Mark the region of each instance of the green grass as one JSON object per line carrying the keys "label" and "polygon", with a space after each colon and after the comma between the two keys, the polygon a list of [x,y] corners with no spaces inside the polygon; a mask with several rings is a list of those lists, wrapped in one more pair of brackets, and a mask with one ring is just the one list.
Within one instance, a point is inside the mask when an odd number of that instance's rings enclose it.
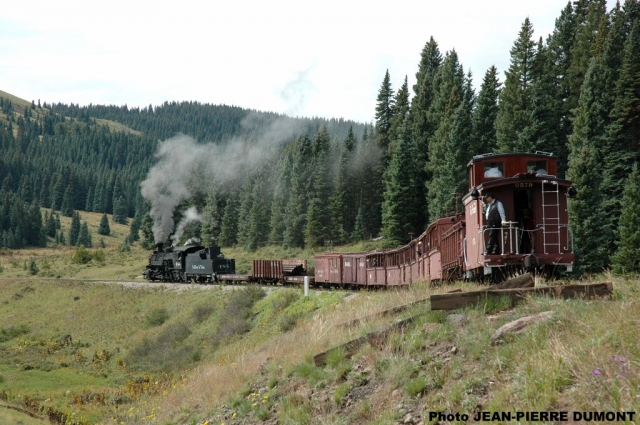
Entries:
{"label": "green grass", "polygon": [[[394,316],[375,315],[382,310],[456,288],[476,289],[468,283],[433,289],[421,284],[407,290],[349,293],[342,291],[315,293],[305,299],[298,288],[264,291],[253,286],[232,292],[220,286],[176,291],[155,287],[139,290],[111,284],[39,279],[44,275],[93,279],[124,278],[141,274],[149,254],[135,243],[127,254],[117,250],[129,229],[112,224],[115,236],[105,238],[104,263],[73,264],[71,247],[0,252],[1,279],[0,284],[0,395],[4,390],[10,404],[22,406],[27,395],[61,411],[72,411],[94,423],[142,423],[259,423],[268,419],[285,423],[391,423],[399,421],[397,405],[403,401],[418,415],[427,406],[432,410],[472,413],[476,409],[501,411],[508,410],[640,410],[639,347],[638,278],[602,276],[600,280],[615,280],[614,300],[557,300],[535,296],[515,306],[501,299],[453,312],[429,311],[428,302]],[[409,327],[390,333],[380,346],[363,345],[351,358],[339,350],[331,352],[326,367],[314,366],[312,356],[407,317],[419,315]],[[314,252],[266,247],[253,254],[234,249],[224,250],[226,257],[235,259],[248,273],[252,258],[313,258]],[[552,320],[529,327],[493,346],[490,337],[499,326],[521,317],[549,310],[556,312]],[[446,319],[451,312],[464,315],[458,326]],[[40,271],[35,277],[29,274],[30,259],[34,259]],[[100,215],[86,215],[92,227],[99,223]],[[357,326],[344,327],[340,324],[364,318]],[[371,248],[362,244],[344,250],[360,251]]]}

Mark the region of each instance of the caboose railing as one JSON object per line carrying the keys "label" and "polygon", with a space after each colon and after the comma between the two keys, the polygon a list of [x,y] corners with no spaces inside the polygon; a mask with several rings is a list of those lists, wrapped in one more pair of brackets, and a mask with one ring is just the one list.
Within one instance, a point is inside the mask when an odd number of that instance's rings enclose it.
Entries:
{"label": "caboose railing", "polygon": [[[504,222],[503,226],[499,228],[500,232],[499,240],[500,250],[501,254],[519,254],[519,246],[520,242],[519,235],[524,231],[520,227],[516,226],[517,222]],[[482,228],[483,253],[487,255],[487,244],[492,228],[485,225]]]}

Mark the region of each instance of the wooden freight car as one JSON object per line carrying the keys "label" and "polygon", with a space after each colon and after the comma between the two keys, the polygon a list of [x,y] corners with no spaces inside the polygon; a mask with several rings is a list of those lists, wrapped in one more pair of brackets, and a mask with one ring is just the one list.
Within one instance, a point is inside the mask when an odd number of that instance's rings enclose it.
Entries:
{"label": "wooden freight car", "polygon": [[[462,197],[463,213],[436,219],[420,236],[401,247],[388,250],[354,254],[323,254],[316,256],[315,284],[330,285],[380,287],[408,285],[418,281],[440,281],[464,278],[481,279],[489,275],[499,280],[507,273],[525,269],[553,275],[560,271],[571,271],[575,260],[571,231],[568,224],[568,201],[577,193],[569,181],[557,177],[557,159],[547,153],[537,152],[533,154],[522,153],[478,155],[468,163],[470,187],[467,194]],[[498,254],[487,253],[490,232],[483,206],[484,194],[489,192],[503,204],[506,217],[498,231]]]}

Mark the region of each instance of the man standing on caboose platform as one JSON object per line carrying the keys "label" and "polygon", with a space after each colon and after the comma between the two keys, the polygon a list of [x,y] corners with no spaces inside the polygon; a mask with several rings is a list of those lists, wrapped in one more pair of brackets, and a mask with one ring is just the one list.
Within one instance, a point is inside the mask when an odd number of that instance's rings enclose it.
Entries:
{"label": "man standing on caboose platform", "polygon": [[494,198],[493,192],[487,192],[484,197],[485,206],[484,213],[487,224],[490,229],[489,241],[487,247],[487,254],[492,255],[496,255],[500,254],[499,237],[502,224],[506,219],[504,207],[502,203]]}

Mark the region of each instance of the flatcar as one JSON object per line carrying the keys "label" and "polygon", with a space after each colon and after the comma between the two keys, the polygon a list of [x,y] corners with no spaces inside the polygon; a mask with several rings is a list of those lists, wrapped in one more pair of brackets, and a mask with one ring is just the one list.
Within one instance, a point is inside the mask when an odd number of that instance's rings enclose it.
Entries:
{"label": "flatcar", "polygon": [[[577,192],[568,180],[557,177],[557,159],[547,152],[532,153],[488,154],[475,156],[467,165],[470,183],[468,193],[461,198],[463,211],[447,217],[439,218],[429,225],[425,232],[404,246],[388,250],[354,254],[323,254],[315,257],[315,284],[322,285],[377,287],[408,285],[417,281],[447,281],[457,279],[484,279],[501,280],[507,275],[524,269],[551,276],[563,271],[571,272],[575,261],[572,235],[568,223],[568,199],[575,196]],[[489,252],[488,248],[491,229],[483,207],[485,196],[489,192],[502,203],[506,218],[497,230],[497,252]]]}

